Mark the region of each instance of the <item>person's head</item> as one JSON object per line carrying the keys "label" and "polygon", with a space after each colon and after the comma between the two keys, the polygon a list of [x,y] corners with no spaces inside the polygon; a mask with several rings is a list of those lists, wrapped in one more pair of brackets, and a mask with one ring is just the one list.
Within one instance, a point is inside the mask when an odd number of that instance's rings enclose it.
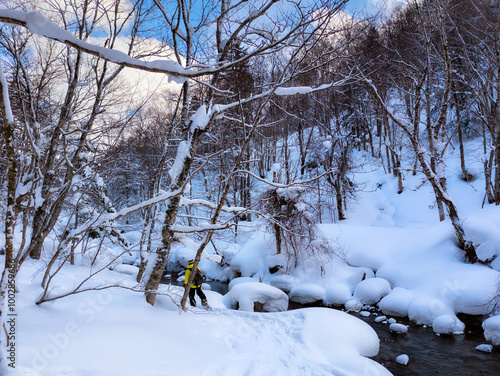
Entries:
{"label": "person's head", "polygon": [[191,258],[188,262],[188,265],[193,265],[194,264],[194,260],[192,259]]}

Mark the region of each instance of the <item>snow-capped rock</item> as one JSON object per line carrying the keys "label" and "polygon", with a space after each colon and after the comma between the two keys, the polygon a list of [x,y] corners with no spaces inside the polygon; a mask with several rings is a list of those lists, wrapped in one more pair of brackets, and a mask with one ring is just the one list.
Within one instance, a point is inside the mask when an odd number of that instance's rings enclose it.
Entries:
{"label": "snow-capped rock", "polygon": [[408,331],[408,327],[405,325],[398,323],[392,323],[389,328],[391,332],[398,333],[407,333]]}
{"label": "snow-capped rock", "polygon": [[401,354],[403,355],[399,355],[396,359],[396,362],[399,364],[407,366],[406,365],[408,364],[409,360],[409,356],[405,354]]}
{"label": "snow-capped rock", "polygon": [[287,275],[280,275],[273,277],[270,281],[270,285],[279,289],[285,292],[290,292],[293,287],[295,283],[295,280],[293,276]]}
{"label": "snow-capped rock", "polygon": [[386,280],[382,278],[370,278],[362,281],[358,283],[354,291],[354,297],[360,300],[365,304],[372,305],[378,303],[380,300],[391,292],[391,288],[390,283]]}
{"label": "snow-capped rock", "polygon": [[303,284],[297,285],[292,288],[289,295],[291,300],[298,303],[305,304],[313,303],[317,301],[323,300],[325,293],[324,289],[320,286],[316,284],[312,283],[305,283]]}
{"label": "snow-capped rock", "polygon": [[409,307],[414,297],[414,293],[412,291],[399,287],[395,287],[389,294],[382,298],[382,299],[378,304],[379,309],[385,314],[393,316],[404,317],[408,316]]}
{"label": "snow-capped rock", "polygon": [[449,315],[442,315],[433,320],[432,327],[436,334],[462,334],[466,326],[455,316]]}
{"label": "snow-capped rock", "polygon": [[253,312],[255,303],[259,303],[262,304],[262,309],[266,312],[280,312],[288,310],[288,296],[282,291],[276,288],[263,283],[255,282],[248,282],[235,285],[224,297],[223,301],[226,306],[233,309],[238,305],[238,309],[244,311]]}
{"label": "snow-capped rock", "polygon": [[484,335],[486,340],[491,342],[495,346],[500,346],[500,315],[494,316],[487,319],[481,324],[484,330]]}
{"label": "snow-capped rock", "polygon": [[482,352],[486,352],[490,353],[493,349],[493,346],[489,344],[482,344],[478,346],[475,349]]}
{"label": "snow-capped rock", "polygon": [[343,305],[352,298],[352,294],[350,288],[346,284],[340,283],[332,283],[325,287],[325,292],[323,300],[323,303],[328,306],[335,305]]}

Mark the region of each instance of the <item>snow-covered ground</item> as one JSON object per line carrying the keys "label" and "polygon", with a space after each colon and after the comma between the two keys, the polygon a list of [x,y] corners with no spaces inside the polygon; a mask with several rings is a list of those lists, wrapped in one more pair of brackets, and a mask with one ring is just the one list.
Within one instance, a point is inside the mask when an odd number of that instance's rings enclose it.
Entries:
{"label": "snow-covered ground", "polygon": [[[238,238],[215,243],[229,265],[221,266],[204,257],[199,265],[208,277],[225,281],[242,275],[230,284],[231,291],[224,297],[216,292],[206,291],[213,312],[196,309],[180,314],[176,304],[180,299],[178,288],[163,285],[155,307],[146,304],[143,294],[129,289],[135,286],[135,267],[122,264],[100,273],[87,284],[97,287],[119,284],[123,287],[86,292],[36,306],[45,262],[27,261],[21,269],[17,282],[19,291],[15,308],[18,315],[17,370],[12,374],[31,375],[321,375],[385,375],[390,373],[381,366],[368,358],[377,354],[379,345],[377,335],[367,324],[346,313],[326,308],[310,308],[288,312],[252,313],[253,303],[258,301],[272,311],[283,311],[289,299],[303,304],[317,302],[363,312],[368,305],[375,306],[388,316],[408,316],[412,321],[432,327],[437,334],[458,334],[465,329],[456,314],[489,315],[500,283],[500,256],[490,265],[464,263],[462,252],[454,245],[454,235],[449,221],[439,222],[431,188],[422,182],[422,176],[405,175],[405,191],[398,196],[395,179],[375,164],[365,166],[355,178],[362,189],[347,212],[348,219],[340,223],[320,225],[321,232],[336,254],[303,255],[296,268],[285,268],[271,275],[270,267],[287,264],[287,257],[276,255],[272,236],[256,229],[241,228]],[[448,158],[448,180],[450,191],[456,202],[466,230],[484,259],[500,255],[500,208],[487,204],[481,209],[484,191],[480,173],[475,181],[467,183],[459,180],[456,155]],[[78,266],[65,265],[51,285],[51,296],[69,291],[90,272],[83,258]],[[500,343],[499,315],[484,321],[485,339],[495,345]],[[180,245],[171,254],[172,262],[185,265],[195,251]],[[391,330],[402,334],[411,329],[390,318]],[[479,161],[469,160],[470,169],[480,172]],[[124,261],[133,264],[135,256]],[[399,360],[403,364],[409,360],[404,357]]]}
{"label": "snow-covered ground", "polygon": [[[375,332],[365,323],[343,312],[324,308],[305,309],[279,313],[248,313],[225,308],[222,295],[209,291],[205,292],[214,309],[211,313],[200,308],[181,314],[169,296],[159,296],[155,308],[146,303],[143,294],[124,289],[108,289],[83,293],[38,306],[34,304],[42,290],[39,284],[41,276],[35,274],[41,263],[27,262],[18,277],[19,294],[17,303],[18,321],[17,371],[12,373],[16,375],[121,375],[331,375],[391,375],[383,367],[368,358],[378,353],[379,341]],[[74,281],[88,276],[88,268],[67,265],[58,276],[53,293],[61,292],[74,285]],[[113,271],[104,271],[94,285],[119,283],[123,286],[134,286],[134,275]],[[162,286],[163,292],[170,294],[174,300],[179,300],[179,291],[172,287]]]}

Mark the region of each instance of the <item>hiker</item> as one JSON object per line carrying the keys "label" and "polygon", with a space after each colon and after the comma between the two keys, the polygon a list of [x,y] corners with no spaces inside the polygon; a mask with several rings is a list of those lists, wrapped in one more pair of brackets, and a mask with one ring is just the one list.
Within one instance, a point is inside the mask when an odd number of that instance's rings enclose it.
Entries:
{"label": "hiker", "polygon": [[[189,298],[191,306],[196,307],[195,292],[197,293],[200,298],[202,302],[203,306],[208,306],[207,299],[201,288],[203,281],[203,275],[199,267],[197,267],[197,273],[194,278],[189,292]],[[189,259],[187,269],[185,275],[185,280],[184,284],[186,287],[193,267],[194,261],[193,259]]]}

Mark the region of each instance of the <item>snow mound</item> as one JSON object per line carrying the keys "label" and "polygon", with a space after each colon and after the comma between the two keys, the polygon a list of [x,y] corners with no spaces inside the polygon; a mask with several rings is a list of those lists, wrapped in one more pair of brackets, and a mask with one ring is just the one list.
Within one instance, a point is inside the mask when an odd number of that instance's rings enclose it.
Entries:
{"label": "snow mound", "polygon": [[414,297],[414,293],[412,291],[399,287],[395,287],[392,291],[381,300],[378,304],[379,309],[385,314],[388,315],[400,317],[404,317],[408,316],[409,307]]}
{"label": "snow mound", "polygon": [[399,355],[396,359],[396,362],[399,364],[407,366],[406,365],[408,364],[409,360],[409,356],[405,354],[401,354],[403,355]]}
{"label": "snow mound", "polygon": [[279,289],[285,292],[290,292],[293,287],[295,283],[295,280],[293,276],[287,275],[280,275],[273,277],[270,281],[270,285]]}
{"label": "snow mound", "polygon": [[451,315],[442,315],[433,320],[432,327],[436,334],[462,334],[466,326],[455,316]]}
{"label": "snow mound", "polygon": [[494,316],[487,319],[481,324],[484,330],[484,335],[486,340],[491,342],[495,346],[500,346],[500,316]]}
{"label": "snow mound", "polygon": [[345,309],[350,312],[360,312],[363,307],[363,305],[360,301],[355,299],[351,299],[345,303]]}
{"label": "snow mound", "polygon": [[119,264],[121,265],[117,265],[111,269],[113,270],[113,271],[127,275],[129,275],[136,276],[139,270],[139,268],[135,266],[131,265],[123,264]]}
{"label": "snow mound", "polygon": [[352,298],[351,289],[346,284],[338,283],[332,283],[327,286],[325,290],[325,294],[323,299],[323,303],[328,306],[335,305],[343,305]]}
{"label": "snow mound", "polygon": [[386,280],[382,278],[370,278],[362,281],[358,283],[354,291],[354,297],[360,300],[363,304],[372,305],[379,302],[380,300],[391,292],[391,288],[390,283]]}
{"label": "snow mound", "polygon": [[229,308],[235,309],[238,303],[238,309],[242,311],[253,312],[255,302],[259,303],[263,305],[263,310],[267,312],[280,312],[288,310],[288,296],[282,291],[276,288],[263,283],[255,282],[248,282],[235,285],[224,297],[224,303]]}
{"label": "snow mound", "polygon": [[320,300],[323,300],[325,293],[324,289],[320,286],[316,284],[312,283],[306,283],[294,286],[290,292],[290,300],[302,304],[306,304],[313,303]]}
{"label": "snow mound", "polygon": [[[315,357],[325,360],[330,364],[334,364],[336,368],[325,370],[319,374],[352,375],[377,375],[381,376],[392,375],[387,370],[369,359],[360,357],[372,357],[379,353],[379,340],[374,330],[366,323],[344,312],[336,310],[321,308],[308,308],[291,312],[300,312],[304,317],[303,342],[309,348],[314,349]],[[349,374],[342,371],[349,369]]]}
{"label": "snow mound", "polygon": [[230,290],[235,286],[241,283],[258,282],[258,281],[253,278],[249,277],[239,277],[230,281],[229,285],[228,286],[228,290]]}
{"label": "snow mound", "polygon": [[419,324],[431,326],[436,318],[443,315],[454,315],[453,309],[449,305],[445,304],[442,300],[426,295],[421,295],[415,297],[409,307],[408,312],[408,317],[413,321]]}

